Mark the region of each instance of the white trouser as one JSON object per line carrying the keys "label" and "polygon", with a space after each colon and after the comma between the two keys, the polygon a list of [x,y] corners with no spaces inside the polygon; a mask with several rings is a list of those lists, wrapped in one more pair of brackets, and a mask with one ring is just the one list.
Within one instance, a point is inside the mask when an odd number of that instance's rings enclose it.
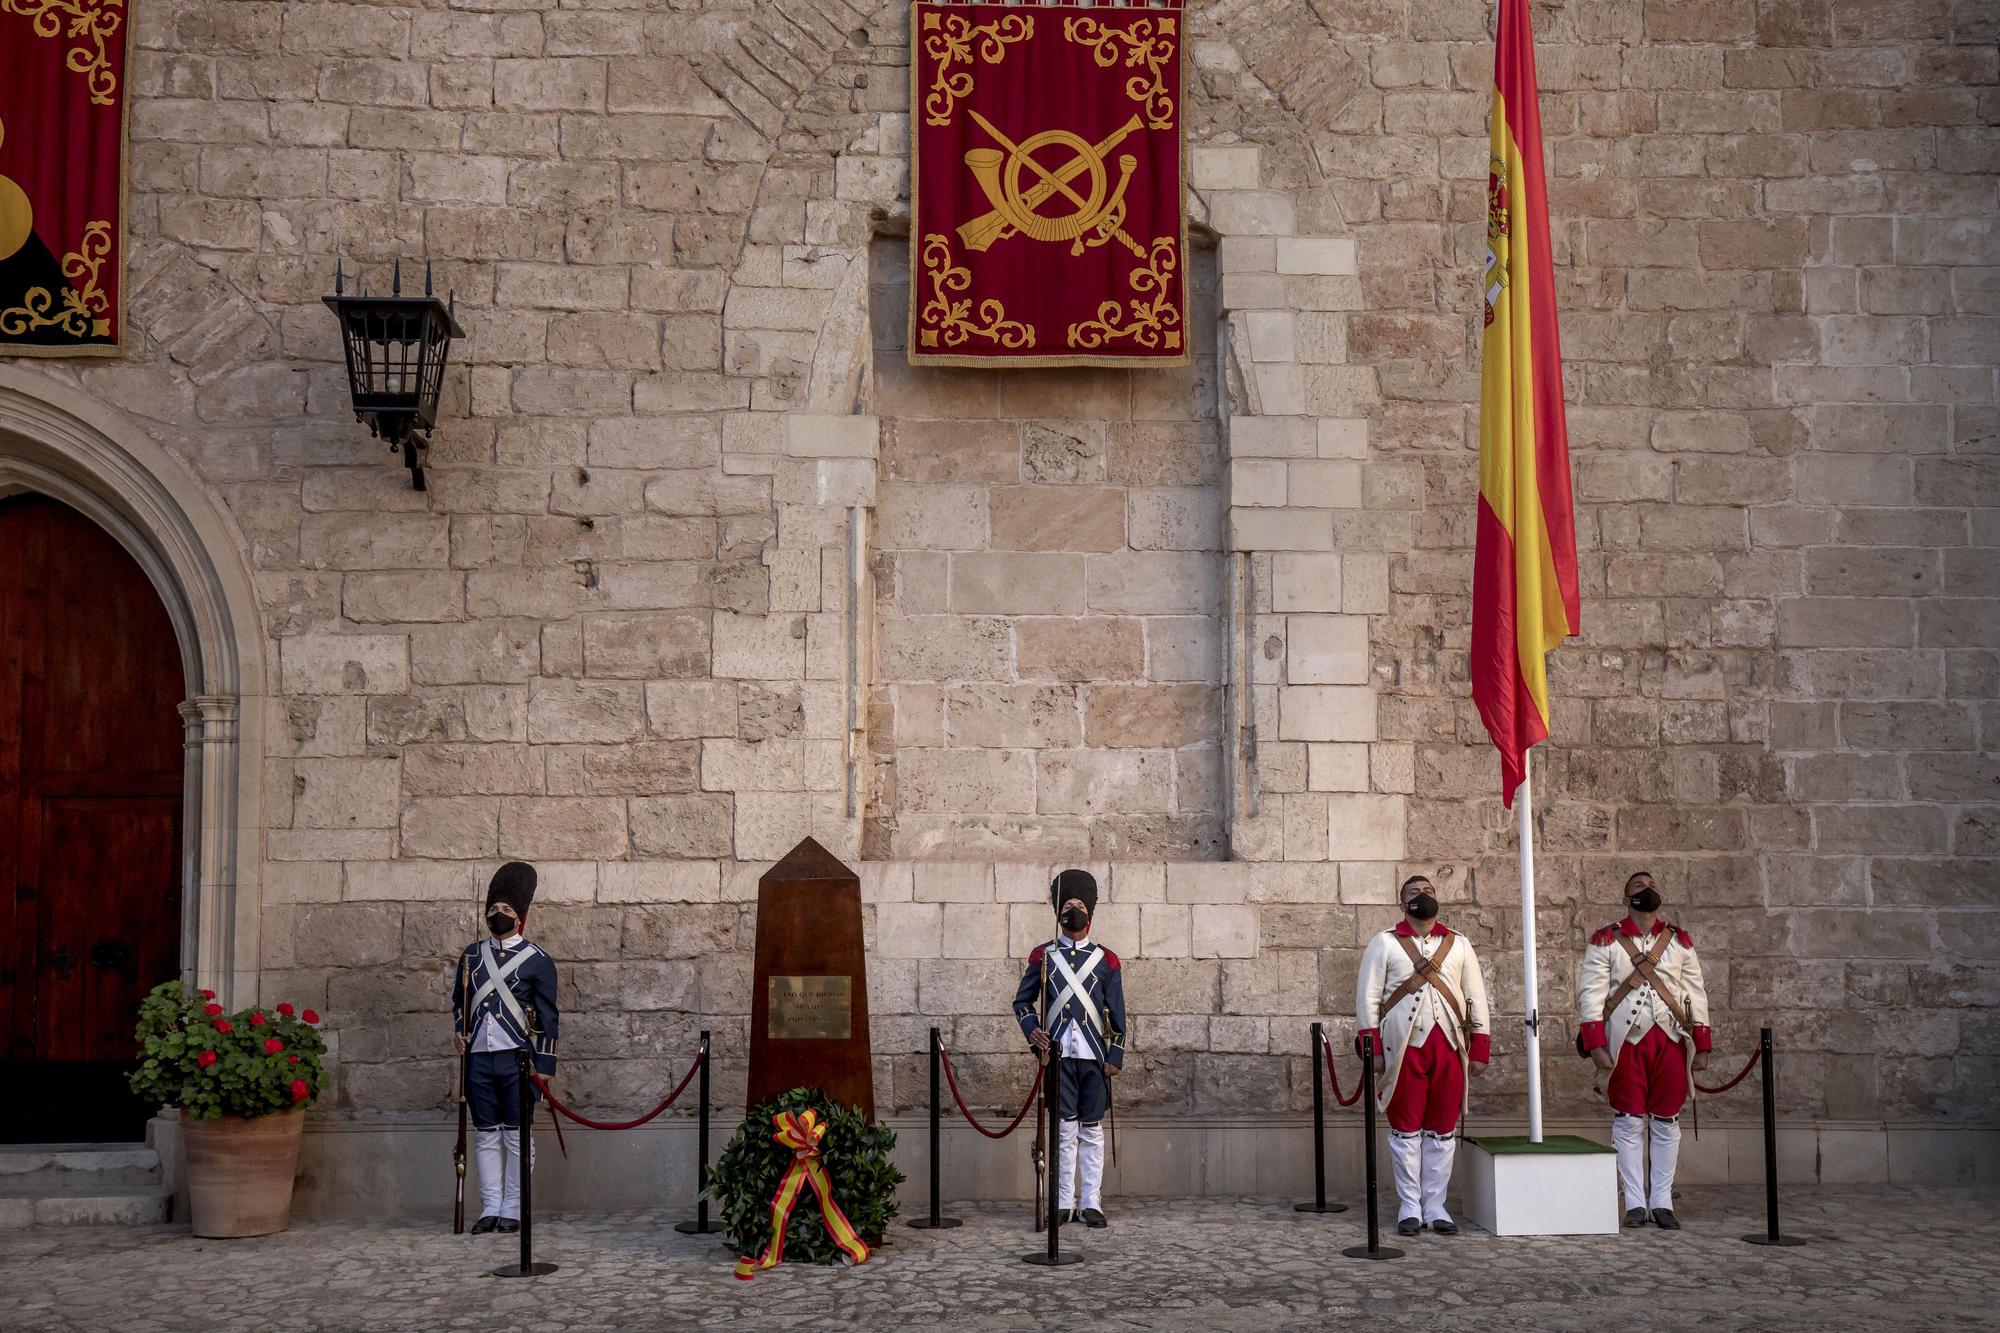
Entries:
{"label": "white trouser", "polygon": [[1426,1224],[1451,1220],[1445,1206],[1446,1194],[1451,1180],[1456,1144],[1455,1134],[1442,1135],[1426,1130],[1421,1134],[1422,1219]]}
{"label": "white trouser", "polygon": [[[522,1215],[520,1203],[521,1197],[520,1136],[522,1131],[517,1128],[508,1128],[495,1131],[482,1131],[498,1133],[503,1139],[503,1186],[497,1215],[503,1218],[519,1220]],[[529,1167],[533,1169],[535,1148],[531,1138],[529,1145],[530,1160]],[[484,1196],[484,1181],[482,1177],[482,1196]]]}
{"label": "white trouser", "polygon": [[476,1130],[476,1163],[481,1204],[480,1217],[496,1217],[502,1214],[504,1182],[507,1174],[508,1152],[504,1140],[505,1131],[497,1128]]}
{"label": "white trouser", "polygon": [[1645,1163],[1645,1134],[1647,1117],[1617,1113],[1614,1117],[1612,1132],[1624,1209],[1629,1210],[1647,1208],[1647,1197]]}
{"label": "white trouser", "polygon": [[[1057,1207],[1066,1210],[1073,1208],[1101,1209],[1101,1186],[1104,1162],[1105,1134],[1102,1121],[1085,1124],[1075,1120],[1061,1120],[1059,1124],[1060,1169]],[[1081,1177],[1081,1205],[1077,1201],[1077,1180]]]}
{"label": "white trouser", "polygon": [[1388,1137],[1393,1176],[1398,1202],[1397,1220],[1412,1218],[1423,1220],[1423,1133],[1404,1134],[1391,1129]]}
{"label": "white trouser", "polygon": [[1670,1210],[1674,1207],[1672,1193],[1681,1135],[1677,1117],[1649,1117],[1651,1156],[1650,1208]]}

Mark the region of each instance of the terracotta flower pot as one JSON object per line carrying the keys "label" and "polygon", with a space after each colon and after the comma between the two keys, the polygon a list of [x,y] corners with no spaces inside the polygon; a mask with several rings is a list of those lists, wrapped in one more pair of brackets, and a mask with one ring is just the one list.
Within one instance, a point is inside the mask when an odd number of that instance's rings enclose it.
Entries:
{"label": "terracotta flower pot", "polygon": [[203,1237],[230,1238],[266,1235],[287,1229],[305,1110],[301,1107],[254,1118],[226,1114],[213,1120],[184,1119],[181,1123],[193,1235]]}

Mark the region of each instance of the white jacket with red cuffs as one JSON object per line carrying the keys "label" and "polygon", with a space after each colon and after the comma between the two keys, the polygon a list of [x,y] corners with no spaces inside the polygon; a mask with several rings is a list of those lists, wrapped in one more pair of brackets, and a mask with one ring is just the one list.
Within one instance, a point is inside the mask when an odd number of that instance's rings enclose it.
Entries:
{"label": "white jacket with red cuffs", "polygon": [[[1434,922],[1427,937],[1417,937],[1406,920],[1372,938],[1365,950],[1357,978],[1357,1038],[1373,1035],[1376,1049],[1385,1056],[1385,1072],[1377,1087],[1377,1103],[1386,1108],[1392,1096],[1405,1052],[1424,1044],[1434,1029],[1441,1029],[1450,1045],[1471,1061],[1485,1063],[1490,1059],[1489,1009],[1482,971],[1470,940]],[[1422,986],[1384,1013],[1383,1004],[1416,970],[1398,936],[1411,941],[1426,959],[1436,958],[1448,940],[1452,943],[1438,967],[1439,978],[1459,1000],[1464,1022],[1432,985]]]}
{"label": "white jacket with red cuffs", "polygon": [[[1673,1041],[1693,1038],[1689,1053],[1711,1050],[1708,1003],[1700,964],[1690,936],[1678,927],[1657,920],[1644,936],[1630,916],[1595,933],[1586,949],[1578,977],[1579,1034],[1585,1051],[1608,1046],[1616,1054],[1657,1026]],[[1620,937],[1628,940],[1645,955],[1658,948],[1662,932],[1670,937],[1654,969],[1688,1018],[1691,1031],[1683,1027],[1664,998],[1641,978],[1607,1016],[1604,1004],[1634,970],[1634,964]]]}

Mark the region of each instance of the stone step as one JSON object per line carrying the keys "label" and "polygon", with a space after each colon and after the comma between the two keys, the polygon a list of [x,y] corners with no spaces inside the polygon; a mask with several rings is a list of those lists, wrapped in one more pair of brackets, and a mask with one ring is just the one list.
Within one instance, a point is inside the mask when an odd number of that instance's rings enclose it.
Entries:
{"label": "stone step", "polygon": [[103,1195],[128,1189],[156,1189],[162,1186],[163,1172],[157,1152],[143,1144],[110,1143],[106,1144],[25,1144],[0,1146],[0,1194],[9,1196],[70,1194]]}
{"label": "stone step", "polygon": [[7,1187],[0,1187],[0,1232],[30,1227],[121,1226],[155,1225],[167,1222],[172,1198],[163,1187],[111,1186],[92,1192],[65,1192],[45,1194],[21,1193]]}

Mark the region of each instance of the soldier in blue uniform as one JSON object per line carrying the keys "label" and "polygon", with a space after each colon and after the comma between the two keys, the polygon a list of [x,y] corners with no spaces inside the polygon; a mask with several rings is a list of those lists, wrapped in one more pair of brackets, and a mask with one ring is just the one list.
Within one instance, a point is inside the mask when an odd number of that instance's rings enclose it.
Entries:
{"label": "soldier in blue uniform", "polygon": [[[1053,1055],[1047,1079],[1059,1101],[1061,1169],[1057,1205],[1065,1223],[1080,1220],[1094,1229],[1108,1226],[1100,1198],[1105,1142],[1103,1122],[1111,1103],[1109,1079],[1121,1072],[1126,1020],[1119,958],[1113,952],[1087,939],[1099,894],[1093,875],[1071,868],[1055,877],[1050,896],[1062,929],[1055,939],[1034,949],[1014,999],[1014,1015],[1035,1051]],[[1076,1181],[1081,1176],[1080,1211]]]}
{"label": "soldier in blue uniform", "polygon": [[468,945],[459,958],[453,993],[454,1036],[460,1054],[469,1053],[466,1083],[467,1097],[477,1134],[476,1148],[482,1215],[470,1230],[475,1234],[520,1230],[520,1051],[531,1051],[537,1072],[547,1079],[555,1074],[558,1020],[556,967],[546,952],[523,936],[537,881],[536,871],[526,863],[508,862],[492,876],[486,898],[485,921],[491,936]]}

